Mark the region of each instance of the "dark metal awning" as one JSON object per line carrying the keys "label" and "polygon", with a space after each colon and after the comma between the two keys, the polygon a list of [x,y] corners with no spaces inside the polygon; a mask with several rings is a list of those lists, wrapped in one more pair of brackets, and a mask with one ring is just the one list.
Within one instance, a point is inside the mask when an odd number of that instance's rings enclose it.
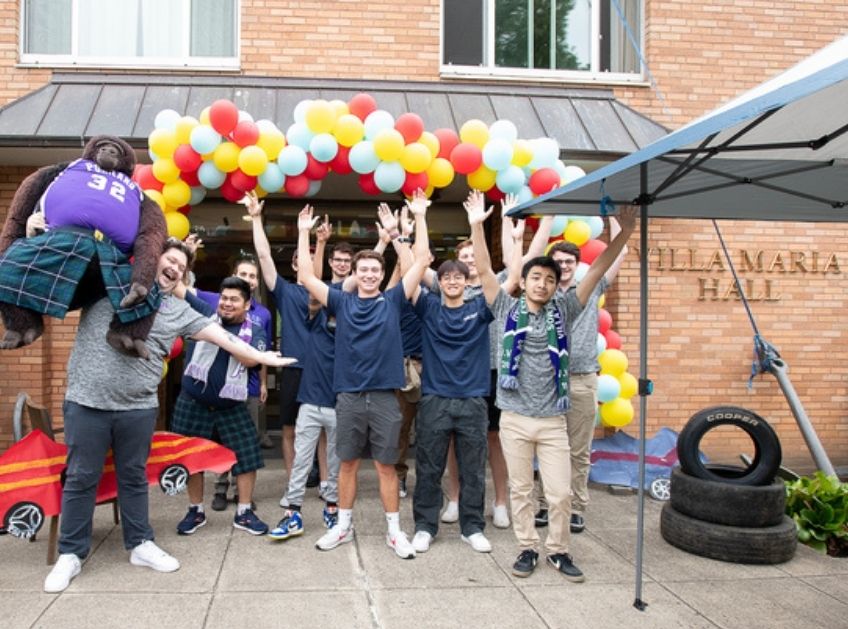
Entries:
{"label": "dark metal awning", "polygon": [[396,116],[408,111],[421,115],[428,131],[445,126],[456,130],[467,120],[478,118],[489,124],[500,118],[515,122],[521,138],[551,137],[559,143],[564,158],[573,161],[607,161],[638,150],[666,134],[666,129],[616,100],[611,90],[457,82],[413,82],[214,76],[81,73],[54,73],[48,84],[0,109],[0,165],[38,165],[56,161],[76,154],[87,138],[103,133],[121,136],[144,154],[148,134],[153,130],[155,114],[166,108],[197,117],[203,108],[220,98],[230,99],[256,119],[268,118],[284,130],[292,123],[295,104],[305,99],[349,99],[358,92],[368,92],[376,98],[379,107]]}

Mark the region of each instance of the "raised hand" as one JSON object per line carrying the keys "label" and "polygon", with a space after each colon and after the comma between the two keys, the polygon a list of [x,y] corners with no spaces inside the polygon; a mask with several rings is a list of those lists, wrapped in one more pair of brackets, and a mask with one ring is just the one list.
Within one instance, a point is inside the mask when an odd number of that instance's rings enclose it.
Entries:
{"label": "raised hand", "polygon": [[414,231],[414,221],[409,218],[409,205],[407,204],[401,209],[399,223],[401,235],[404,237],[409,237]]}
{"label": "raised hand", "polygon": [[303,207],[298,216],[297,226],[299,231],[308,230],[306,231],[311,231],[319,219],[319,217],[313,217],[313,207],[307,204]]}
{"label": "raised hand", "polygon": [[507,212],[518,205],[519,201],[518,196],[514,194],[510,193],[505,195],[504,199],[501,202],[501,208],[502,216],[506,216]]}
{"label": "raised hand", "polygon": [[482,224],[490,216],[493,211],[493,207],[490,207],[488,211],[485,210],[485,198],[483,193],[477,190],[472,190],[469,194],[463,205],[467,212],[469,225],[473,226],[477,224]]}
{"label": "raised hand", "polygon": [[246,206],[249,217],[253,218],[260,217],[264,206],[264,201],[260,201],[254,190],[246,193],[244,197],[238,202]]}
{"label": "raised hand", "polygon": [[[525,219],[520,219],[515,221],[514,222],[511,231],[512,238],[514,243],[518,244],[523,242],[523,238],[525,230]],[[507,218],[506,220],[511,220]]]}
{"label": "raised hand", "polygon": [[332,235],[333,230],[327,214],[325,214],[322,222],[318,226],[316,232],[316,240],[320,242],[327,242]]}
{"label": "raised hand", "polygon": [[425,214],[428,207],[430,206],[431,202],[420,188],[419,188],[414,191],[411,199],[407,201],[405,205],[414,216]]}
{"label": "raised hand", "polygon": [[199,235],[195,233],[191,233],[185,238],[184,242],[194,255],[198,251],[196,250],[203,247],[203,242]]}
{"label": "raised hand", "polygon": [[385,230],[391,235],[397,235],[399,232],[399,223],[397,211],[393,213],[389,206],[384,202],[379,204],[378,209],[378,217]]}
{"label": "raised hand", "polygon": [[641,209],[639,205],[629,205],[621,209],[618,216],[618,221],[623,231],[624,230],[632,230],[635,226],[637,218]]}
{"label": "raised hand", "polygon": [[379,222],[374,222],[377,229],[379,242],[380,241],[387,245],[391,242],[391,238],[389,234],[383,227]]}

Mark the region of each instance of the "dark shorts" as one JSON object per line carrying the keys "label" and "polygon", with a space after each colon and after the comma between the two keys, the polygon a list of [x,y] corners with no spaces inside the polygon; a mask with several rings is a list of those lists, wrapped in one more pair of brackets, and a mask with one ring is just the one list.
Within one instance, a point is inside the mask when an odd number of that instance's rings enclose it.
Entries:
{"label": "dark shorts", "polygon": [[303,369],[291,367],[284,367],[281,372],[280,381],[279,410],[280,410],[281,426],[295,426],[300,406],[297,398]]}
{"label": "dark shorts", "polygon": [[488,408],[488,432],[498,432],[500,420],[501,410],[495,405],[498,379],[498,370],[490,370],[490,395],[484,398]]}
{"label": "dark shorts", "polygon": [[215,409],[197,402],[187,395],[181,393],[176,400],[171,426],[172,431],[183,435],[210,439],[216,431],[220,439],[220,443],[235,453],[237,461],[231,470],[233,476],[263,468],[264,464],[259,444],[259,438],[245,403],[231,408]]}
{"label": "dark shorts", "polygon": [[373,391],[354,393],[338,393],[336,405],[337,427],[337,453],[342,462],[363,458],[369,444],[372,458],[377,462],[388,465],[396,465],[399,451],[398,446],[402,419],[395,391]]}

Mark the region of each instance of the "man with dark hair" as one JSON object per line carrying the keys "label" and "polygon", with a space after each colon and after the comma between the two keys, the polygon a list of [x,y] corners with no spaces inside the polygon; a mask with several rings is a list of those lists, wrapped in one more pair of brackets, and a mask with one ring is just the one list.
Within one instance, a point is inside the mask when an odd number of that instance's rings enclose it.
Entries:
{"label": "man with dark hair", "polygon": [[[622,231],[599,257],[576,289],[563,295],[557,292],[561,274],[559,265],[548,257],[537,257],[526,262],[521,272],[521,296],[515,299],[501,290],[492,306],[493,315],[504,331],[496,402],[501,410],[500,437],[509,474],[513,526],[521,551],[512,569],[514,575],[524,577],[531,575],[538,561],[539,535],[534,525],[533,484],[534,457],[537,461],[549,509],[549,527],[545,547],[548,563],[573,582],[584,581],[584,576],[569,555],[571,503],[570,450],[565,416],[569,408],[569,324],[580,314],[597,284],[618,255],[635,227],[635,209],[631,207],[622,211]],[[475,258],[483,285],[493,287],[497,281],[491,267],[482,232],[482,220],[475,220],[474,240]],[[483,196],[479,195],[470,202],[469,217],[485,216]]]}
{"label": "man with dark hair", "polygon": [[[251,506],[257,470],[264,466],[259,446],[258,436],[245,402],[248,396],[248,379],[247,368],[256,363],[241,361],[208,343],[189,344],[186,354],[186,365],[174,411],[171,428],[175,433],[210,439],[216,431],[222,444],[234,451],[237,459],[232,471],[236,481],[239,500],[233,526],[255,535],[263,535],[269,527],[255,515]],[[220,323],[225,330],[260,351],[265,351],[267,341],[263,329],[248,318],[251,292],[250,285],[241,278],[230,276],[221,281],[217,312],[206,303],[190,293],[185,296],[192,307]],[[189,476],[188,488],[189,510],[176,529],[179,534],[188,536],[207,523],[203,505],[203,473]]]}

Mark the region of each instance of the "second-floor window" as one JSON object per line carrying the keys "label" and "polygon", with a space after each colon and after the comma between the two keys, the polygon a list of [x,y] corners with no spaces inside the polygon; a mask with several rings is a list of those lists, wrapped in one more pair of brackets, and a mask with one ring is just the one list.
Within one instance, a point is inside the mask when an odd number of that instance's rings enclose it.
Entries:
{"label": "second-floor window", "polygon": [[238,0],[25,0],[22,4],[21,62],[46,65],[200,67],[223,68],[238,66]]}
{"label": "second-floor window", "polygon": [[641,80],[640,62],[636,47],[642,47],[642,0],[443,0],[442,23],[442,72],[449,74],[529,75],[581,79],[596,79]]}

